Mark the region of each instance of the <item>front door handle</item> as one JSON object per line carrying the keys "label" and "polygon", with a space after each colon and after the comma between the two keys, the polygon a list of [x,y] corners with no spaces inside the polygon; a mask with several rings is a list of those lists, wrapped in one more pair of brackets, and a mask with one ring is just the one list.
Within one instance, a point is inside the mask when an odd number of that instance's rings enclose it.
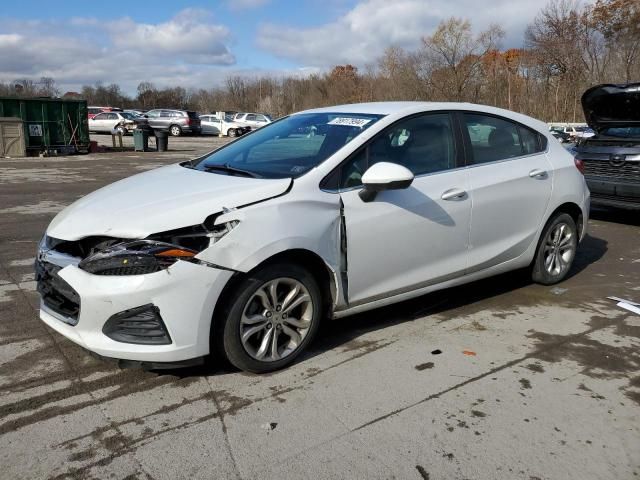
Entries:
{"label": "front door handle", "polygon": [[467,193],[465,190],[458,188],[453,188],[444,192],[441,196],[441,200],[449,200],[453,201],[458,200],[462,200],[467,197]]}
{"label": "front door handle", "polygon": [[529,176],[532,178],[537,178],[542,179],[547,178],[547,172],[543,170],[539,169],[534,169],[529,172]]}

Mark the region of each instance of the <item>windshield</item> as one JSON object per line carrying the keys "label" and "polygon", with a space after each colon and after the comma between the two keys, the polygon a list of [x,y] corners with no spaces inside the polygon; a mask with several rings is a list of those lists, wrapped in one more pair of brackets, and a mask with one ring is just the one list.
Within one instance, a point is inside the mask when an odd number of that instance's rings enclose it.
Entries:
{"label": "windshield", "polygon": [[614,137],[627,138],[640,138],[640,127],[618,127],[614,128],[607,128],[602,131],[601,135]]}
{"label": "windshield", "polygon": [[256,177],[267,178],[297,178],[318,165],[380,119],[383,115],[340,113],[310,113],[289,116],[267,125],[209,155],[194,165],[196,169],[219,173],[223,170],[249,173]]}
{"label": "windshield", "polygon": [[129,112],[121,112],[120,115],[126,119],[131,120],[133,120],[139,116]]}

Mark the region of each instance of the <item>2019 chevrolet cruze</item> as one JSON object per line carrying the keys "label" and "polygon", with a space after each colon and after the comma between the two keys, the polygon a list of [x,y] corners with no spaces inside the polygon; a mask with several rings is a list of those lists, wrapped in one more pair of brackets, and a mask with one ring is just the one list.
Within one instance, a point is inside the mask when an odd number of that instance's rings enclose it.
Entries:
{"label": "2019 chevrolet cruze", "polygon": [[547,285],[561,281],[568,273],[587,224],[590,195],[575,159],[552,137],[544,123],[513,112],[473,104],[396,102],[345,105],[305,111],[285,117],[198,159],[145,172],[109,185],[73,203],[52,220],[40,245],[36,265],[42,320],[55,330],[97,354],[155,366],[192,364],[216,349],[240,370],[269,372],[289,364],[309,345],[321,321],[353,314],[514,269],[529,268],[534,281]]}

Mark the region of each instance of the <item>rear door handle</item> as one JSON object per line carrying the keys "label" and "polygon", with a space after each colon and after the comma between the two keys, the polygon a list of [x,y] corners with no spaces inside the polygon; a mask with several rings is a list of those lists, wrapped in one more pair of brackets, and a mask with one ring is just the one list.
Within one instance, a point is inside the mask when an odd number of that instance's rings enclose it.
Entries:
{"label": "rear door handle", "polygon": [[532,178],[537,178],[542,179],[547,178],[547,172],[543,170],[539,169],[534,169],[529,172],[529,176]]}
{"label": "rear door handle", "polygon": [[467,193],[465,190],[458,188],[453,188],[444,192],[441,196],[441,200],[448,200],[452,201],[465,199],[467,197]]}

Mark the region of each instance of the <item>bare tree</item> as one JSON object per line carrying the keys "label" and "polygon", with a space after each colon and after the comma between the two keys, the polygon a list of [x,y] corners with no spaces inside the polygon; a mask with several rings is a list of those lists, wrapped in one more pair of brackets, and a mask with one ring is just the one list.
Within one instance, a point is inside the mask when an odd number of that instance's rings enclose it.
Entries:
{"label": "bare tree", "polygon": [[440,23],[433,35],[423,38],[424,58],[426,65],[425,71],[431,78],[431,85],[442,97],[458,101],[477,98],[477,85],[473,85],[477,80],[482,59],[488,52],[498,48],[500,39],[504,36],[504,32],[498,25],[493,25],[487,30],[476,36],[473,35],[470,21],[453,17]]}

